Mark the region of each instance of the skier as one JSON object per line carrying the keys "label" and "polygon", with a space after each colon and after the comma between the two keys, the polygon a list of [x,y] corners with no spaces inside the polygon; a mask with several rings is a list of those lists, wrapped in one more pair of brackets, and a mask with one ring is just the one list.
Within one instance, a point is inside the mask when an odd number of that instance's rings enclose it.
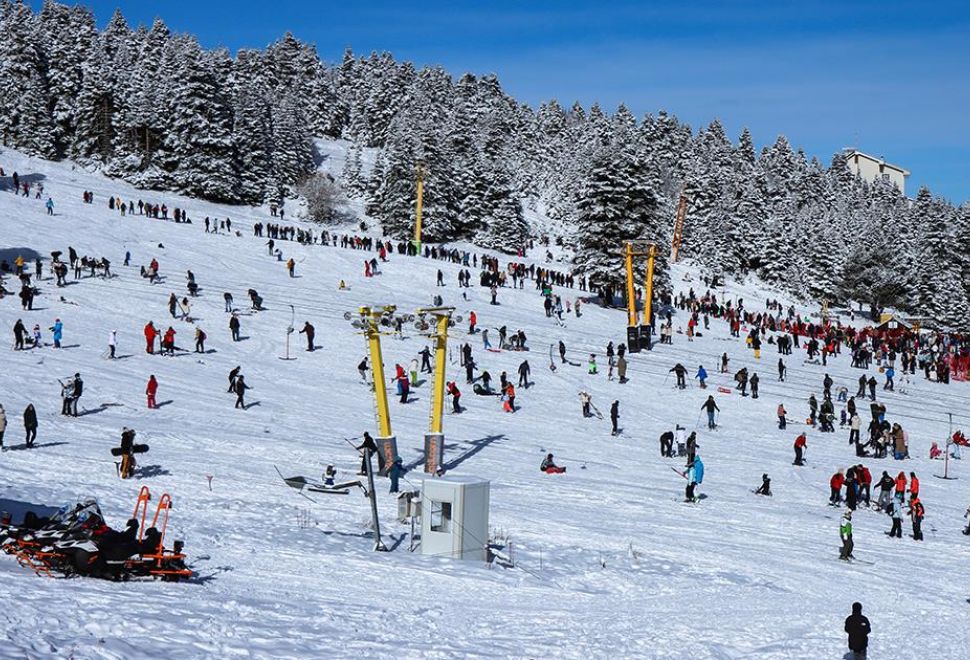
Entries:
{"label": "skier", "polygon": [[554,462],[554,458],[552,453],[549,453],[542,462],[539,469],[547,474],[561,474],[566,472],[566,468],[557,466]]}
{"label": "skier", "polygon": [[767,496],[772,496],[770,485],[771,481],[766,473],[762,475],[762,483],[760,487],[755,491],[755,494]]}
{"label": "skier", "polygon": [[678,363],[668,371],[668,373],[673,372],[676,376],[676,385],[678,389],[684,389],[687,387],[685,378],[687,371],[685,367],[682,364]]}
{"label": "skier", "polygon": [[780,402],[777,408],[777,413],[779,424],[778,428],[782,430],[786,429],[787,423],[787,417],[786,419],[787,412],[783,404]]}
{"label": "skier", "polygon": [[839,530],[842,543],[840,555],[840,559],[847,561],[854,556],[852,554],[854,547],[852,528],[852,510],[846,510],[842,517]]}
{"label": "skier", "polygon": [[902,538],[902,527],[903,509],[901,504],[893,498],[890,498],[888,505],[887,513],[891,517],[892,525],[891,530],[886,534],[891,538]]}
{"label": "skier", "polygon": [[244,400],[245,391],[251,388],[245,383],[243,374],[239,374],[236,378],[233,387],[233,391],[237,396],[234,408],[238,409],[241,408],[245,410],[246,406]]}
{"label": "skier", "polygon": [[204,331],[201,327],[196,327],[195,334],[195,352],[200,353],[205,353],[205,347],[204,343],[207,337],[206,333]]}
{"label": "skier", "polygon": [[518,376],[519,374],[518,386],[528,389],[529,384],[529,377],[531,373],[530,365],[526,359],[518,366]]}
{"label": "skier", "polygon": [[363,382],[367,381],[368,362],[365,356],[358,365],[358,371],[360,375]]}
{"label": "skier", "polygon": [[809,422],[813,427],[815,426],[818,414],[818,403],[816,398],[814,394],[812,394],[809,399],[810,413]]}
{"label": "skier", "polygon": [[176,331],[170,326],[166,331],[163,337],[162,344],[163,354],[167,353],[169,355],[174,356],[175,352],[175,339]]}
{"label": "skier", "polygon": [[695,378],[699,380],[700,388],[702,389],[706,389],[706,380],[708,375],[703,365],[699,365]]}
{"label": "skier", "polygon": [[109,332],[108,342],[109,352],[109,359],[116,359],[117,330],[113,330]]}
{"label": "skier", "polygon": [[911,471],[910,474],[910,481],[909,486],[911,500],[912,499],[918,498],[920,489],[920,483],[915,473]]}
{"label": "skier", "polygon": [[566,347],[563,341],[560,339],[558,347],[561,363],[566,363]]}
{"label": "skier", "polygon": [[616,437],[619,433],[618,425],[619,411],[619,401],[615,399],[611,406],[610,412],[610,416],[612,425],[612,431],[611,435]]}
{"label": "skier", "polygon": [[685,495],[685,501],[690,502],[697,502],[700,498],[694,494],[696,486],[702,483],[704,474],[704,465],[700,457],[696,456],[692,462],[688,466],[686,476],[688,483]]}
{"label": "skier", "polygon": [[852,614],[845,620],[844,629],[848,636],[848,647],[852,654],[852,660],[866,660],[868,641],[868,637],[871,632],[871,626],[869,621],[866,617],[862,615],[862,604],[858,602],[854,602],[852,606]]}
{"label": "skier", "polygon": [[660,449],[661,457],[665,458],[674,456],[672,450],[674,439],[674,431],[666,431],[660,435]]}
{"label": "skier", "polygon": [[241,370],[241,366],[237,366],[229,372],[228,377],[229,386],[226,393],[231,393],[235,392],[235,384]]}
{"label": "skier", "polygon": [[685,447],[687,458],[687,465],[693,462],[696,455],[697,446],[697,438],[696,431],[693,431],[688,437],[686,441]]}
{"label": "skier", "polygon": [[719,412],[719,408],[714,400],[713,395],[709,395],[707,400],[701,407],[702,411],[706,409],[708,417],[708,428],[713,430],[717,427],[715,415],[715,411]]}
{"label": "skier", "polygon": [[36,410],[31,402],[26,408],[23,415],[25,434],[25,440],[27,448],[32,448],[36,439],[38,424]]}
{"label": "skier", "polygon": [[578,394],[581,401],[583,418],[591,417],[592,415],[590,411],[591,401],[591,397],[586,391],[582,391]]}
{"label": "skier", "polygon": [[471,311],[469,315],[469,327],[468,334],[474,334],[476,330],[477,316],[475,312]]}
{"label": "skier", "polygon": [[780,382],[784,382],[787,369],[782,358],[779,358],[778,363],[778,373]]}
{"label": "skier", "polygon": [[291,258],[286,262],[286,266],[288,271],[289,277],[293,278],[295,275],[295,262],[293,258]]}
{"label": "skier", "polygon": [[909,512],[912,522],[914,540],[919,541],[923,541],[923,535],[921,529],[921,525],[925,512],[924,507],[918,496],[913,496],[909,504]]}
{"label": "skier", "polygon": [[146,387],[147,405],[148,409],[154,409],[158,407],[156,401],[156,395],[158,384],[155,376],[151,374]]}
{"label": "skier", "polygon": [[885,511],[888,510],[892,500],[892,491],[895,484],[893,478],[889,475],[887,471],[883,471],[882,476],[877,485],[881,489],[877,503],[877,509]]}
{"label": "skier", "polygon": [[315,349],[314,344],[315,328],[306,320],[304,327],[300,331],[301,334],[306,334],[307,340],[307,351],[312,353]]}
{"label": "skier", "polygon": [[794,448],[795,458],[792,465],[800,466],[804,465],[803,452],[807,444],[806,434],[802,433],[796,439],[794,443]]}

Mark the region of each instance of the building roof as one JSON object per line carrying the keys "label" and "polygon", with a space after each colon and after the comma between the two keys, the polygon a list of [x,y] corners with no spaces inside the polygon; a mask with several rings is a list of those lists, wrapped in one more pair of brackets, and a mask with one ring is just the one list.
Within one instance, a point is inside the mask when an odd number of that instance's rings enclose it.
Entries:
{"label": "building roof", "polygon": [[883,159],[875,157],[860,151],[854,150],[849,150],[846,155],[850,158],[857,156],[863,157],[884,167],[892,169],[899,172],[904,176],[909,176],[910,172],[900,167],[887,162]]}

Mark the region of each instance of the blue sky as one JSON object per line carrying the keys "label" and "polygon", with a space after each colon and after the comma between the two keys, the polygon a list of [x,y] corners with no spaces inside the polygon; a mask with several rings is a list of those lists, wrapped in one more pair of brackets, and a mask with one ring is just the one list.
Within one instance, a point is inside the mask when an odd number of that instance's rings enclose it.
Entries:
{"label": "blue sky", "polygon": [[526,1],[432,2],[390,0],[293,2],[286,0],[193,1],[95,0],[80,3],[92,8],[102,26],[119,6],[133,25],[161,16],[173,31],[196,33],[205,46],[263,47],[287,31],[316,45],[322,58],[337,62],[348,45],[358,54],[385,50],[418,64],[441,65],[456,76],[464,72],[497,74],[508,94],[534,105],[554,97],[564,104],[597,102],[610,111],[623,101],[637,116],[664,108],[695,127],[719,118],[733,138],[747,125],[760,147],[784,133],[798,147],[828,163],[833,151],[851,145],[911,170],[907,192],[912,195],[921,184],[959,204],[970,197],[970,3],[945,0],[921,3],[884,0],[733,2]]}

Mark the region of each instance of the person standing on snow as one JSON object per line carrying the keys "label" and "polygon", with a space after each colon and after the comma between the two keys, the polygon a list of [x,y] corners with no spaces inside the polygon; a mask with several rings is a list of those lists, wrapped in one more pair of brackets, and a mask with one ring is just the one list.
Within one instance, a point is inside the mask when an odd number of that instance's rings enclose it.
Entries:
{"label": "person standing on snow", "polygon": [[245,410],[246,408],[244,400],[245,391],[251,388],[244,382],[244,376],[240,374],[236,378],[233,386],[233,390],[237,397],[234,408],[238,409],[241,408]]}
{"label": "person standing on snow", "polygon": [[921,524],[925,513],[925,509],[918,496],[913,496],[909,504],[909,514],[911,518],[913,531],[913,537],[915,541],[923,541],[923,535],[921,529]]}
{"label": "person standing on snow", "polygon": [[853,660],[866,660],[868,643],[868,637],[871,632],[871,626],[869,621],[862,613],[862,604],[858,602],[854,602],[852,606],[852,614],[845,619],[844,629],[848,636],[848,646],[853,656]]}
{"label": "person standing on snow", "polygon": [[229,323],[229,328],[231,332],[232,340],[236,342],[240,341],[240,322],[238,317],[234,312],[231,316]]}
{"label": "person standing on snow", "polygon": [[528,389],[529,383],[529,377],[531,373],[530,365],[526,359],[518,366],[518,373],[519,377],[518,386]]}
{"label": "person standing on snow", "polygon": [[703,365],[699,365],[695,378],[699,380],[700,388],[702,389],[706,389],[706,380],[708,375]]}
{"label": "person standing on snow", "polygon": [[109,359],[116,359],[117,330],[112,330],[109,334],[108,340],[109,354]]}
{"label": "person standing on snow", "polygon": [[796,439],[793,446],[794,448],[795,458],[792,465],[800,466],[804,465],[803,452],[807,444],[807,439],[804,433],[801,433]]}
{"label": "person standing on snow", "polygon": [[708,428],[712,430],[717,427],[715,416],[715,411],[719,413],[719,409],[712,395],[709,395],[707,401],[700,408],[707,411],[708,419]]}
{"label": "person standing on snow", "polygon": [[852,510],[846,510],[842,517],[839,530],[842,543],[842,547],[840,553],[840,559],[847,561],[853,557],[852,553],[854,549],[853,533],[852,528]]}
{"label": "person standing on snow", "polygon": [[397,456],[388,471],[388,473],[390,480],[390,493],[395,493],[399,492],[399,479],[406,473],[406,469],[404,468],[402,459]]}
{"label": "person standing on snow", "polygon": [[0,450],[6,451],[3,445],[3,440],[7,425],[7,419],[6,414],[4,408],[2,404],[0,404]]}
{"label": "person standing on snow", "polygon": [[300,334],[306,334],[307,340],[307,351],[312,353],[315,349],[314,342],[315,332],[315,327],[308,322],[310,321],[306,321],[304,327],[300,330]]}
{"label": "person standing on snow", "polygon": [[619,408],[619,401],[615,399],[611,406],[610,412],[610,416],[612,425],[612,431],[611,435],[617,436],[619,432],[618,428]]}
{"label": "person standing on snow", "polygon": [[158,385],[156,378],[153,373],[149,379],[146,387],[147,407],[150,409],[155,409],[158,407],[156,401],[156,396]]}
{"label": "person standing on snow", "polygon": [[704,465],[700,457],[696,456],[692,462],[688,465],[688,469],[685,475],[688,483],[685,495],[685,501],[690,502],[695,502],[700,499],[695,493],[696,486],[702,483],[704,474]]}
{"label": "person standing on snow", "polygon": [[157,329],[154,326],[152,321],[149,321],[144,328],[144,334],[146,341],[146,353],[150,354],[154,354],[154,343],[158,333]]}
{"label": "person standing on snow", "polygon": [[53,335],[54,348],[60,348],[63,332],[63,325],[59,318],[56,318],[53,326],[48,329],[52,331]]}
{"label": "person standing on snow", "polygon": [[195,352],[200,353],[205,353],[205,347],[204,343],[207,337],[206,333],[202,329],[201,327],[196,327],[195,336]]}
{"label": "person standing on snow", "polygon": [[891,530],[886,534],[891,538],[902,538],[902,530],[903,508],[899,502],[893,498],[890,498],[887,507],[887,514],[891,517],[892,523]]}
{"label": "person standing on snow", "polygon": [[787,412],[783,404],[779,403],[777,410],[777,414],[779,422],[778,429],[782,430],[786,429],[787,424],[787,420],[786,416]]}
{"label": "person standing on snow", "polygon": [[38,424],[36,411],[32,403],[27,406],[24,412],[23,416],[25,432],[25,443],[28,448],[32,448],[36,439]]}

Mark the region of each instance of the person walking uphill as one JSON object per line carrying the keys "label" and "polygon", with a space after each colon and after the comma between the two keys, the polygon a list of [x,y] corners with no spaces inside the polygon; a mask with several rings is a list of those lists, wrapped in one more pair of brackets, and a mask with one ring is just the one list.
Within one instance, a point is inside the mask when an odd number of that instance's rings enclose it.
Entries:
{"label": "person walking uphill", "polygon": [[717,427],[715,415],[715,411],[719,413],[719,408],[714,400],[713,395],[709,395],[707,401],[700,408],[707,411],[708,419],[708,428],[713,430]]}
{"label": "person walking uphill", "polygon": [[862,614],[862,604],[858,602],[854,602],[852,606],[852,614],[845,619],[844,629],[848,636],[848,646],[853,655],[853,660],[866,660],[867,656],[868,637],[871,632],[871,625],[867,617]]}

